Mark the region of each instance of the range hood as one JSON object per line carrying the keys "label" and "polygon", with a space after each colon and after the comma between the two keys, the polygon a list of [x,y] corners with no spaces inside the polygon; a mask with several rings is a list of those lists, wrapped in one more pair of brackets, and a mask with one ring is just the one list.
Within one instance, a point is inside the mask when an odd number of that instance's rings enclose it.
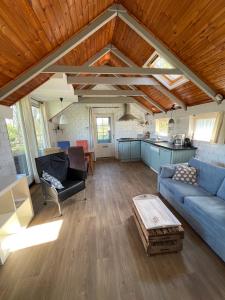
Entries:
{"label": "range hood", "polygon": [[123,113],[122,117],[119,118],[118,121],[127,121],[136,120],[137,118],[133,115],[131,114],[131,110],[130,103],[129,105],[128,103],[124,105],[124,115]]}

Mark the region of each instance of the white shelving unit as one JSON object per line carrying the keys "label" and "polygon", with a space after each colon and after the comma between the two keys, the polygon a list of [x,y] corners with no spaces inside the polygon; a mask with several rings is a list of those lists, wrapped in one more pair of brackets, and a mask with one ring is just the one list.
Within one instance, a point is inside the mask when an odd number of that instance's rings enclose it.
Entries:
{"label": "white shelving unit", "polygon": [[9,177],[4,176],[0,176],[0,263],[4,264],[10,252],[10,250],[7,244],[7,240],[9,236],[17,234],[20,230],[27,227],[32,219],[34,214],[31,199],[30,193],[26,176],[22,175],[17,176],[13,175]]}

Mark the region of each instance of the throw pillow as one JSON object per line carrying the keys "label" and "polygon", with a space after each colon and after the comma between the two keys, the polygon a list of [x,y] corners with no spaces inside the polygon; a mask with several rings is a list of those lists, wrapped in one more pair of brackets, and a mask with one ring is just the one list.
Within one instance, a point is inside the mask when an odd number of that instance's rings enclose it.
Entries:
{"label": "throw pillow", "polygon": [[197,185],[197,171],[194,167],[190,167],[185,165],[177,165],[176,168],[175,173],[172,179],[175,180],[183,182],[188,184]]}
{"label": "throw pillow", "polygon": [[51,185],[57,189],[63,189],[64,187],[58,179],[57,179],[53,176],[44,171],[43,170],[42,178],[51,183]]}

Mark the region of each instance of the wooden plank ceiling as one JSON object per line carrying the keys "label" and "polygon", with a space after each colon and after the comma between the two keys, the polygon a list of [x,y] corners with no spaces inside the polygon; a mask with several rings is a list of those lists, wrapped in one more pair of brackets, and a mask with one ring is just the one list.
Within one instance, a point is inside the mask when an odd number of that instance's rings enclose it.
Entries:
{"label": "wooden plank ceiling", "polygon": [[[177,2],[173,0],[122,0],[118,1],[108,0],[28,0],[15,1],[1,0],[0,5],[0,88],[32,66],[96,17],[112,4],[116,2],[121,4],[160,39],[189,67],[213,88],[222,94],[225,94],[225,0],[205,0],[197,1],[184,0]],[[70,65],[81,65],[110,42],[138,65],[142,66],[155,50],[119,19],[114,19],[60,60],[58,63]],[[171,91],[189,106],[202,103],[206,103],[210,101],[209,97],[193,84],[188,82]],[[40,74],[24,86],[2,101],[0,104],[11,105],[29,93],[49,78],[51,74]],[[167,109],[171,107],[171,100],[152,87],[141,87],[147,95]],[[124,64],[111,53],[97,64],[109,64],[117,67]]]}

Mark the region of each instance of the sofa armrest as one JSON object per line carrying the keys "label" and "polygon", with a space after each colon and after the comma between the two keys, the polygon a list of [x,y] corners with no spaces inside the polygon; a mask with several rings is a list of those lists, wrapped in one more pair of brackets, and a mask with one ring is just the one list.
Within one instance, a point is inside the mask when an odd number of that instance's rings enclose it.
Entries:
{"label": "sofa armrest", "polygon": [[158,176],[161,178],[172,178],[175,172],[176,166],[177,165],[163,165],[165,166],[161,166],[159,171]]}
{"label": "sofa armrest", "polygon": [[87,171],[81,170],[76,169],[68,168],[67,179],[72,180],[85,180],[87,177]]}

